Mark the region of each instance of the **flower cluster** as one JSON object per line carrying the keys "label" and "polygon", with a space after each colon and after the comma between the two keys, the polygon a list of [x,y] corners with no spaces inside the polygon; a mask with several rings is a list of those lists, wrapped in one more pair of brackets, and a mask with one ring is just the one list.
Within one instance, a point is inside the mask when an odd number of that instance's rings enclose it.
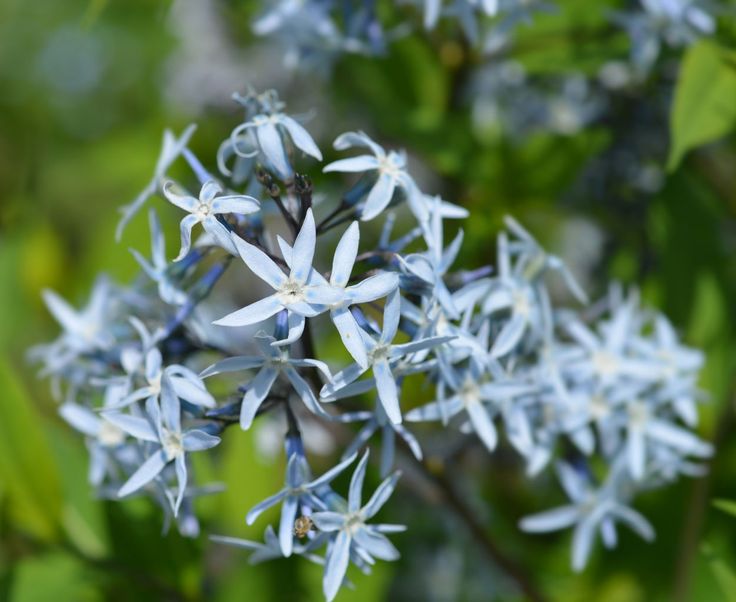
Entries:
{"label": "flower cluster", "polygon": [[[324,65],[343,53],[382,54],[392,40],[405,35],[416,27],[415,22],[422,22],[424,30],[433,30],[443,21],[454,21],[470,44],[486,55],[492,55],[513,45],[512,36],[517,27],[531,22],[537,13],[555,13],[560,9],[556,3],[542,0],[393,0],[393,21],[401,23],[392,27],[385,26],[387,9],[379,12],[376,0],[361,1],[313,0],[279,0],[265,3],[266,7],[252,25],[253,32],[260,36],[277,38],[286,48],[285,57],[287,65]],[[626,8],[607,15],[612,24],[626,32],[631,41],[631,61],[636,69],[646,72],[654,65],[663,47],[678,48],[689,45],[701,37],[714,34],[716,5],[699,0],[638,0]],[[406,5],[414,9],[412,16],[401,9]]]}
{"label": "flower cluster", "polygon": [[[338,197],[330,187],[315,195],[311,179],[294,166],[323,156],[307,130],[287,113],[274,93],[237,97],[246,118],[219,147],[216,176],[187,148],[191,128],[178,140],[168,134],[151,184],[125,214],[123,227],[150,197],[158,196],[181,211],[181,248],[175,260],[166,260],[161,230],[151,209],[152,262],[135,253],[146,274],[127,288],[99,279],[88,307],[78,313],[52,291],[44,299],[64,330],[57,341],[33,351],[62,396],[61,415],[87,438],[91,457],[90,482],[106,497],[149,496],[187,536],[200,532],[192,500],[217,488],[196,483],[189,454],[214,448],[231,424],[248,431],[261,415],[282,411],[287,421],[285,487],[247,513],[248,524],[271,506],[282,506],[278,533],[269,526],[263,543],[215,535],[214,540],[252,550],[251,562],[295,554],[324,565],[324,595],[331,601],[346,582],[349,563],[368,573],[376,559],[395,560],[399,553],[386,535],[404,531],[404,526],[372,522],[397,485],[396,442],[421,462],[423,444],[410,430],[415,422],[440,422],[447,437],[472,436],[490,452],[506,443],[517,451],[531,477],[554,465],[571,503],[521,520],[523,531],[545,531],[574,526],[573,567],[583,568],[598,532],[608,547],[616,543],[616,523],[626,524],[648,540],[652,527],[631,506],[636,493],[702,469],[693,461],[711,454],[711,447],[693,434],[700,395],[695,384],[704,358],[681,344],[665,317],[639,307],[637,297],[614,287],[608,296],[593,306],[561,259],[549,253],[511,217],[498,238],[496,271],[484,266],[468,270],[456,266],[464,239],[456,221],[467,216],[465,209],[424,193],[408,170],[403,152],[387,151],[363,133],[348,132],[335,139],[335,150],[360,152],[325,165],[321,171],[351,173],[352,185]],[[308,461],[300,431],[315,420],[350,434],[353,423],[361,424],[337,465],[315,479]],[[230,312],[220,311],[209,296],[227,269],[238,264],[255,277],[237,291],[245,302]],[[380,485],[366,502],[361,495],[370,455],[366,449],[355,466],[346,496],[332,482],[352,465],[380,430]],[[575,300],[574,310],[555,306],[546,284],[558,278]],[[332,331],[343,351],[344,365],[319,360]],[[180,158],[191,167],[191,180],[176,183],[167,177],[168,165]],[[430,395],[418,400],[407,383],[419,378]],[[381,222],[380,236],[366,241],[364,223]],[[448,244],[444,231],[457,231]]]}

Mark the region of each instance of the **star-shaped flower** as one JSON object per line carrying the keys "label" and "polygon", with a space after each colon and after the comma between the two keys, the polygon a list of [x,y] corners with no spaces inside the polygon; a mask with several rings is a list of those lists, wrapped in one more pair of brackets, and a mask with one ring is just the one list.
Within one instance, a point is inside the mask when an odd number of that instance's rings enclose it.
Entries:
{"label": "star-shaped flower", "polygon": [[410,204],[419,204],[421,194],[413,179],[406,170],[406,155],[402,152],[390,151],[386,153],[384,149],[373,141],[364,132],[348,132],[339,136],[334,143],[334,147],[339,150],[343,150],[356,146],[368,147],[373,155],[362,155],[336,161],[325,166],[323,172],[376,172],[378,178],[368,194],[361,213],[361,221],[368,221],[378,216],[389,204],[397,188],[405,193],[407,200]]}
{"label": "star-shaped flower", "polygon": [[327,506],[319,497],[320,490],[329,489],[325,487],[347,468],[355,459],[357,454],[352,455],[316,479],[312,479],[309,470],[305,457],[298,453],[293,453],[289,458],[287,466],[285,487],[277,493],[258,504],[249,511],[246,517],[247,524],[251,525],[263,511],[281,502],[282,506],[279,527],[279,541],[282,554],[287,557],[291,555],[293,547],[294,532],[294,525],[300,506],[304,515],[304,508],[326,510]]}
{"label": "star-shaped flower", "polygon": [[[342,291],[341,300],[329,306],[330,318],[338,331],[346,348],[358,364],[364,367],[368,367],[367,351],[357,323],[349,308],[350,305],[370,302],[385,296],[399,286],[399,276],[390,272],[380,272],[352,285],[348,285],[357,254],[359,243],[359,227],[357,222],[353,222],[345,232],[336,246],[329,282],[317,270],[312,270],[309,283],[324,287],[330,287],[337,291]],[[292,266],[293,249],[279,237],[278,242],[287,265]],[[292,335],[284,342],[292,342]],[[300,324],[299,334],[304,326]]]}
{"label": "star-shaped flower", "polygon": [[224,248],[235,254],[233,244],[228,229],[218,220],[217,215],[226,214],[238,214],[245,215],[257,212],[260,208],[259,200],[247,195],[228,195],[218,196],[223,192],[221,186],[212,179],[203,184],[198,198],[175,192],[172,188],[175,184],[170,181],[166,182],[163,189],[166,198],[173,204],[190,213],[180,222],[181,240],[181,250],[175,261],[179,261],[188,253],[191,246],[191,231],[196,224],[201,223],[206,231]]}
{"label": "star-shaped flower", "polygon": [[625,523],[647,541],[651,541],[654,537],[653,529],[646,519],[619,499],[616,494],[616,475],[614,470],[605,484],[596,490],[592,488],[587,480],[581,476],[577,470],[569,465],[562,463],[558,466],[558,476],[563,487],[572,503],[524,518],[520,522],[520,529],[529,532],[543,532],[554,531],[574,526],[572,549],[572,568],[578,572],[583,569],[590,554],[597,532],[600,532],[606,547],[615,547],[616,541],[615,521],[620,521]]}
{"label": "star-shaped flower", "polygon": [[311,367],[316,368],[329,380],[331,375],[326,363],[313,359],[298,359],[289,357],[288,349],[273,345],[275,338],[261,331],[254,338],[261,356],[238,356],[226,358],[204,370],[201,375],[203,378],[222,373],[259,368],[258,373],[249,384],[241,405],[240,421],[241,427],[245,430],[249,429],[259,408],[268,395],[279,374],[284,374],[309,410],[318,415],[327,416],[319,404],[310,386],[297,372],[297,368]]}
{"label": "star-shaped flower", "polygon": [[[113,424],[140,441],[153,443],[159,446],[130,477],[118,492],[118,497],[124,497],[136,491],[156,478],[170,462],[174,462],[178,484],[178,493],[171,506],[176,516],[187,486],[186,453],[209,449],[219,444],[220,438],[199,429],[181,430],[181,409],[179,400],[174,391],[173,386],[163,386],[161,405],[150,397],[146,403],[147,418],[115,412],[105,412],[105,418]],[[169,378],[164,374],[164,380]]]}
{"label": "star-shaped flower", "polygon": [[235,327],[250,325],[264,321],[284,309],[301,316],[312,317],[325,311],[330,305],[340,302],[343,298],[345,292],[328,286],[310,284],[309,280],[313,270],[312,264],[316,243],[316,229],[312,210],[309,208],[299,233],[294,241],[290,271],[288,277],[282,270],[268,255],[255,246],[234,235],[232,239],[241,258],[252,271],[275,290],[273,294],[232,313],[214,322],[216,325]]}
{"label": "star-shaped flower", "polygon": [[405,527],[401,525],[368,525],[367,522],[377,513],[390,497],[401,473],[396,472],[382,482],[366,504],[362,505],[362,490],[369,453],[366,451],[353,474],[350,483],[347,507],[339,511],[314,512],[311,517],[318,529],[335,535],[328,549],[323,580],[323,590],[328,602],[334,599],[343,581],[352,552],[357,553],[359,557],[377,558],[390,561],[399,558],[399,553],[383,533],[404,531]]}
{"label": "star-shaped flower", "polygon": [[384,310],[383,329],[377,341],[361,328],[360,333],[368,351],[368,366],[364,367],[356,363],[349,366],[334,376],[331,382],[325,385],[320,392],[320,397],[325,401],[333,400],[335,395],[355,381],[369,369],[372,369],[379,398],[388,417],[395,424],[401,423],[401,413],[399,405],[397,384],[392,368],[403,356],[440,345],[452,339],[452,337],[429,337],[402,344],[392,344],[393,340],[397,334],[400,316],[400,294],[398,288],[389,295]]}

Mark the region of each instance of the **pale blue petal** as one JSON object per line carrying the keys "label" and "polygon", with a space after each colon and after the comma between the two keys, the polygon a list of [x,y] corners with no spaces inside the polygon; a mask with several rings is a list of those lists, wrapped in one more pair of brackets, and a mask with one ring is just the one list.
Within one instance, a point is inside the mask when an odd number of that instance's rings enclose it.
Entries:
{"label": "pale blue petal", "polygon": [[316,241],[316,229],[312,209],[308,208],[303,224],[294,242],[292,250],[291,273],[291,277],[299,283],[305,283],[309,275],[312,268],[312,261],[314,256]]}
{"label": "pale blue petal", "polygon": [[330,278],[330,283],[334,286],[344,287],[348,284],[357,255],[360,237],[358,222],[354,221],[343,234],[335,250]]}
{"label": "pale blue petal", "polygon": [[365,520],[372,518],[383,506],[387,502],[394,490],[401,473],[397,472],[387,478],[381,483],[362,510],[361,513]]}
{"label": "pale blue petal", "polygon": [[271,317],[283,309],[283,305],[274,294],[265,298],[255,302],[241,309],[231,313],[213,322],[214,325],[233,327],[237,327],[255,324],[259,323]]}
{"label": "pale blue petal", "polygon": [[277,369],[267,365],[262,368],[251,382],[249,387],[243,399],[240,417],[240,425],[243,430],[249,429],[259,407],[268,394],[279,373]]}
{"label": "pale blue petal", "polygon": [[221,214],[232,213],[246,215],[256,212],[260,210],[260,202],[256,199],[248,195],[229,195],[216,198],[212,203],[211,209],[213,213]]}
{"label": "pale blue petal", "polygon": [[287,495],[283,501],[280,518],[279,529],[279,541],[282,554],[286,557],[291,556],[293,547],[294,529],[298,505],[298,496]]}
{"label": "pale blue petal", "polygon": [[576,528],[574,532],[572,544],[572,568],[577,572],[581,571],[584,567],[590,555],[595,535],[595,524],[591,518],[582,521]]}
{"label": "pale blue petal", "polygon": [[275,347],[287,346],[299,340],[303,334],[306,323],[305,317],[303,315],[293,312],[288,312],[288,332],[286,338],[278,341],[274,341],[270,344]]}
{"label": "pale blue petal", "polygon": [[99,432],[101,424],[100,418],[93,412],[87,408],[71,402],[67,402],[62,405],[59,410],[60,415],[73,427],[84,434],[95,438]]}
{"label": "pale blue petal", "polygon": [[356,512],[361,509],[362,501],[362,489],[366,471],[367,464],[369,456],[369,450],[366,450],[358,464],[351,478],[349,489],[348,502],[348,510],[351,512]]}
{"label": "pale blue petal", "polygon": [[522,314],[513,314],[510,320],[504,326],[495,340],[491,349],[491,356],[494,358],[499,358],[504,356],[511,352],[521,340],[525,332],[528,320],[527,316]]}
{"label": "pale blue petal", "polygon": [[198,199],[190,195],[182,195],[173,191],[172,188],[175,184],[171,181],[167,181],[163,187],[163,191],[164,195],[171,203],[185,211],[192,213],[196,210],[200,203]]}
{"label": "pale blue petal", "polygon": [[643,432],[637,428],[633,428],[628,431],[626,443],[626,455],[629,467],[632,477],[636,480],[642,480],[645,470],[645,438]]}
{"label": "pale blue petal", "polygon": [[611,508],[611,513],[620,519],[624,522],[645,540],[650,541],[654,540],[655,536],[654,530],[649,522],[639,513],[632,509],[617,503],[616,505]]}
{"label": "pale blue petal", "polygon": [[689,454],[697,456],[708,457],[712,455],[713,449],[711,445],[699,439],[689,431],[682,428],[666,422],[664,420],[652,419],[647,425],[647,432],[650,437],[676,449],[685,454]]}
{"label": "pale blue petal", "polygon": [[184,454],[178,455],[175,460],[175,467],[178,485],[178,490],[173,509],[174,513],[174,516],[178,516],[179,509],[186,489],[188,478],[186,462],[186,458]]}
{"label": "pale blue petal", "polygon": [[354,285],[346,288],[347,297],[352,304],[367,303],[383,297],[387,295],[392,291],[397,289],[399,285],[399,275],[389,272],[381,272],[381,273],[371,276]]}
{"label": "pale blue petal", "polygon": [[578,503],[582,502],[587,494],[587,482],[581,477],[580,473],[567,463],[559,462],[556,467],[559,479],[566,493],[571,500]]}
{"label": "pale blue petal", "polygon": [[118,492],[118,497],[124,497],[136,491],[147,484],[159,475],[167,463],[167,460],[163,450],[159,450],[146,460],[143,464],[128,480],[121,488]]}
{"label": "pale blue petal", "polygon": [[161,382],[161,409],[163,421],[167,428],[175,433],[179,433],[181,429],[181,410],[180,401],[169,376],[164,372]]}
{"label": "pale blue petal", "polygon": [[323,592],[326,598],[327,602],[332,602],[340,588],[346,573],[349,560],[349,556],[351,543],[351,536],[345,531],[340,531],[337,536],[330,549],[326,561],[323,582]]}
{"label": "pale blue petal", "polygon": [[435,336],[408,343],[391,346],[390,357],[395,358],[401,357],[408,354],[413,353],[432,348],[437,347],[455,339],[457,337],[451,336]]}
{"label": "pale blue petal", "polygon": [[521,520],[519,524],[520,529],[524,531],[533,533],[554,531],[563,529],[574,525],[581,516],[577,507],[573,505],[566,505],[526,517]]}
{"label": "pale blue petal", "polygon": [[171,381],[176,393],[179,397],[199,406],[212,408],[216,405],[214,397],[201,385],[186,378],[176,376],[172,376]]}
{"label": "pale blue petal", "polygon": [[201,202],[211,207],[211,203],[214,198],[223,191],[219,183],[212,179],[209,179],[204,182],[200,191],[199,198]]}
{"label": "pale blue petal", "polygon": [[279,117],[279,122],[287,129],[292,140],[297,148],[320,161],[322,160],[322,155],[315,142],[307,130],[292,118],[282,113]]}
{"label": "pale blue petal", "polygon": [[65,300],[52,290],[46,289],[42,293],[43,298],[49,310],[65,331],[74,333],[78,332],[84,328],[84,324],[79,315]]}
{"label": "pale blue petal", "polygon": [[396,184],[395,178],[389,174],[381,174],[369,193],[361,214],[361,221],[367,221],[372,219],[379,215],[389,204],[393,196]]}
{"label": "pale blue petal", "polygon": [[344,150],[356,146],[368,147],[377,157],[385,157],[385,152],[382,147],[373,141],[368,135],[361,131],[357,132],[346,132],[337,137],[334,142],[333,145],[336,150]]}
{"label": "pale blue petal", "polygon": [[174,261],[179,261],[187,255],[191,247],[191,232],[193,227],[199,222],[199,218],[194,215],[188,215],[182,219],[180,223],[180,230],[181,244],[180,251]]}
{"label": "pale blue petal", "polygon": [[351,364],[346,368],[334,375],[331,383],[324,385],[320,392],[320,397],[327,398],[339,390],[358,379],[366,370],[357,364]]}
{"label": "pale blue petal", "polygon": [[285,366],[284,372],[302,401],[311,412],[321,416],[328,416],[322,408],[316,398],[310,386],[297,372],[292,366]]}
{"label": "pale blue petal", "polygon": [[105,412],[103,415],[105,419],[137,439],[152,442],[159,442],[158,434],[148,420],[144,418],[116,412]]}
{"label": "pale blue petal", "polygon": [[244,263],[260,278],[270,285],[272,288],[277,289],[287,280],[287,277],[274,261],[269,258],[263,251],[232,233],[232,239],[239,254]]}
{"label": "pale blue petal", "polygon": [[339,333],[344,346],[359,366],[366,370],[368,366],[367,350],[359,331],[360,328],[349,309],[343,308],[330,311],[330,316],[335,326]]}
{"label": "pale blue petal", "polygon": [[390,343],[396,335],[401,314],[400,308],[401,304],[400,290],[396,289],[388,297],[384,308],[383,321],[383,327],[380,338],[381,343]]}
{"label": "pale blue petal", "polygon": [[480,402],[472,402],[467,405],[467,412],[475,432],[489,451],[493,451],[497,444],[497,431],[486,408]]}
{"label": "pale blue petal", "polygon": [[246,523],[251,526],[263,512],[279,503],[287,494],[286,488],[260,502],[249,511],[246,516]]}
{"label": "pale blue petal", "polygon": [[393,468],[395,454],[396,432],[393,427],[402,425],[396,425],[390,424],[382,427],[382,442],[380,462],[380,473],[382,478],[387,476]]}
{"label": "pale blue petal", "polygon": [[236,356],[223,359],[205,369],[200,375],[201,379],[211,376],[223,373],[252,369],[259,367],[264,363],[264,358],[252,356]]}
{"label": "pale blue petal", "polygon": [[220,437],[212,435],[201,430],[194,429],[185,432],[182,439],[182,443],[185,451],[190,452],[203,451],[217,446],[221,441]]}
{"label": "pale blue petal", "polygon": [[398,551],[385,536],[378,532],[369,529],[365,527],[358,528],[354,535],[354,540],[356,544],[362,547],[372,556],[383,560],[390,561],[397,560],[400,556]]}
{"label": "pale blue petal", "polygon": [[345,524],[345,515],[331,511],[325,511],[323,512],[316,512],[311,515],[311,517],[315,525],[320,531],[329,532],[333,532],[341,529]]}
{"label": "pale blue petal", "polygon": [[323,168],[323,172],[362,172],[375,170],[379,169],[379,163],[376,157],[368,155],[362,155],[354,157],[338,160],[329,164]]}
{"label": "pale blue petal", "polygon": [[454,416],[462,410],[464,406],[458,397],[452,397],[445,400],[434,401],[427,404],[411,410],[405,415],[406,420],[411,422],[426,421],[435,421]]}
{"label": "pale blue petal", "polygon": [[206,216],[202,222],[204,230],[213,238],[215,243],[233,255],[239,255],[233,240],[235,236],[228,228],[223,225],[213,213]]}
{"label": "pale blue petal", "polygon": [[398,397],[398,390],[395,379],[386,360],[379,360],[373,364],[373,373],[376,380],[376,387],[380,401],[390,421],[395,424],[399,424],[402,420]]}
{"label": "pale blue petal", "polygon": [[278,172],[280,176],[285,177],[289,176],[292,171],[280,136],[277,127],[270,120],[257,125],[255,129],[259,145],[263,153],[267,159]]}

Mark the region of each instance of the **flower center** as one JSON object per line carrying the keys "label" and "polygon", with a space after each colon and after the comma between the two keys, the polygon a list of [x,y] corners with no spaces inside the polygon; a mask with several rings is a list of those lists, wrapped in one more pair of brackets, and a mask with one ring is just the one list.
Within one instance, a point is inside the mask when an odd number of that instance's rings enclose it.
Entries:
{"label": "flower center", "polygon": [[515,290],[512,295],[513,313],[517,315],[525,316],[525,317],[529,315],[531,310],[531,305],[528,292],[525,290]]}
{"label": "flower center", "polygon": [[369,352],[369,360],[373,363],[382,360],[388,359],[390,350],[390,346],[385,344],[378,344],[373,350]]}
{"label": "flower center", "polygon": [[383,174],[389,175],[394,179],[398,179],[403,167],[403,162],[398,154],[394,152],[391,152],[387,155],[379,159],[379,171]]}
{"label": "flower center", "polygon": [[280,301],[285,305],[287,305],[299,302],[303,302],[305,298],[304,288],[302,284],[290,278],[280,287],[277,294]]}
{"label": "flower center", "polygon": [[589,411],[591,416],[596,420],[601,420],[607,417],[610,413],[610,407],[604,398],[599,394],[595,394],[590,398]]}
{"label": "flower center", "polygon": [[169,431],[164,431],[163,448],[168,460],[172,460],[184,453],[181,437],[179,434]]}
{"label": "flower center", "polygon": [[355,512],[347,516],[344,529],[352,535],[359,528],[363,525],[363,519],[359,512]]}
{"label": "flower center", "polygon": [[649,413],[645,404],[640,401],[632,401],[628,407],[628,411],[630,423],[633,428],[642,428],[647,422]]}
{"label": "flower center", "polygon": [[619,361],[614,355],[609,352],[603,350],[599,350],[593,353],[592,360],[593,366],[598,375],[602,377],[606,377],[614,375],[619,370]]}
{"label": "flower center", "polygon": [[120,428],[103,419],[97,436],[98,440],[103,446],[112,447],[122,444],[125,439],[125,433]]}
{"label": "flower center", "polygon": [[459,392],[459,396],[464,406],[466,407],[472,404],[478,403],[480,400],[480,389],[472,380],[466,380],[463,384]]}
{"label": "flower center", "polygon": [[200,203],[195,212],[195,213],[200,220],[204,219],[210,214],[211,208],[209,203],[204,202],[200,202]]}

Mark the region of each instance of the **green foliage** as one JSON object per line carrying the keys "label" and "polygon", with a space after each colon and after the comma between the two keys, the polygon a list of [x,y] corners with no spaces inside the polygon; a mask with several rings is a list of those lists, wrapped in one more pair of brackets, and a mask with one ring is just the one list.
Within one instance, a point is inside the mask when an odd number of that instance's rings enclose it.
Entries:
{"label": "green foliage", "polygon": [[690,48],[683,61],[680,73],[671,115],[671,132],[672,140],[668,162],[668,170],[674,170],[688,151],[696,147],[719,138],[731,131],[736,123],[736,53],[724,50],[710,41],[702,41]]}

